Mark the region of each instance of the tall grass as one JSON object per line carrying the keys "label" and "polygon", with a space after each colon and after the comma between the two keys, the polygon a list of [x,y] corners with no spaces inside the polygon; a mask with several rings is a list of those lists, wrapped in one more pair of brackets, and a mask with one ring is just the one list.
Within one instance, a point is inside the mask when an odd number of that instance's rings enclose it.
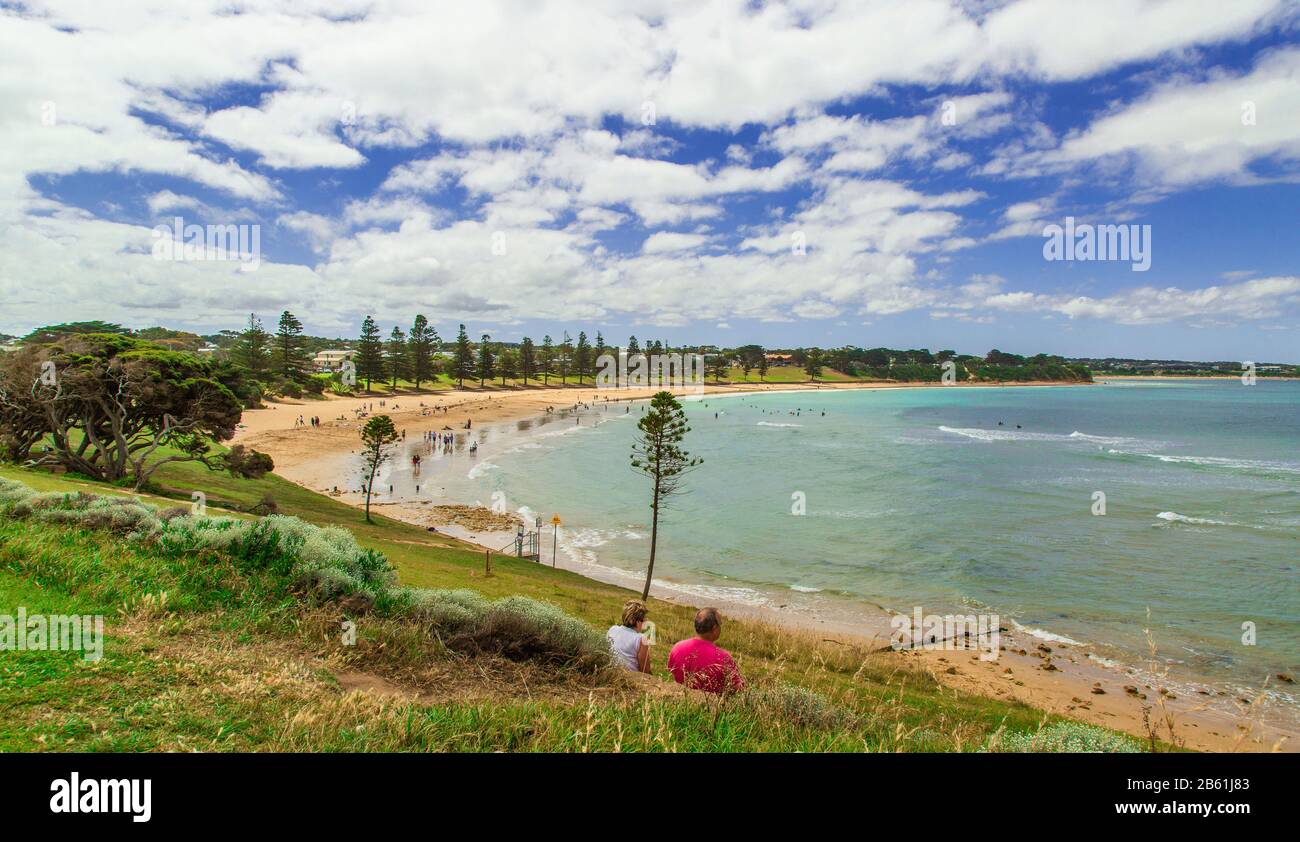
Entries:
{"label": "tall grass", "polygon": [[[51,685],[29,664],[6,690],[44,705],[66,684],[70,725],[58,735],[75,748],[119,750],[166,749],[664,751],[962,751],[983,749],[996,732],[1005,751],[1018,733],[1035,734],[1042,715],[1026,706],[953,693],[897,658],[872,654],[867,647],[749,621],[729,622],[726,640],[751,688],[727,699],[689,693],[659,678],[644,679],[611,669],[599,619],[619,605],[623,592],[564,573],[505,558],[491,578],[482,577],[476,557],[416,543],[419,532],[393,524],[391,541],[363,530],[372,546],[361,547],[352,531],[285,516],[245,519],[200,517],[185,509],[159,509],[130,499],[73,493],[40,493],[0,478],[0,587],[15,577],[76,596],[79,605],[114,606],[138,640],[126,655],[112,648],[95,674],[66,672]],[[341,692],[331,673],[356,670],[387,679],[403,695],[397,699]],[[655,601],[652,608],[665,644],[690,635],[691,609]],[[103,733],[84,727],[88,698],[100,720],[132,723]],[[339,619],[357,619],[358,641],[350,647],[339,640]],[[407,580],[438,585],[431,588],[401,587],[389,560],[396,552]],[[48,737],[47,715],[31,715],[23,732]],[[656,646],[652,657],[660,675],[668,646]],[[0,748],[28,745],[0,730]]]}

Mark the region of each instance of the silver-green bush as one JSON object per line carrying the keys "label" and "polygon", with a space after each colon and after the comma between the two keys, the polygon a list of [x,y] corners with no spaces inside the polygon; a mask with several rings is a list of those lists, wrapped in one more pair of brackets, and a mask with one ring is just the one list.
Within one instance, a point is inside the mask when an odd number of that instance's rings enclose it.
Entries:
{"label": "silver-green bush", "polygon": [[128,497],[82,493],[36,493],[19,483],[0,478],[0,513],[7,517],[115,532],[133,540],[151,541],[164,553],[174,556],[194,555],[206,551],[220,552],[250,569],[268,569],[290,577],[300,586],[315,591],[326,600],[361,595],[372,601],[397,584],[396,573],[382,553],[359,547],[352,533],[339,527],[321,528],[293,517],[273,516],[253,520],[201,516],[170,509],[161,514],[156,508]]}
{"label": "silver-green bush", "polygon": [[781,683],[773,686],[757,686],[747,689],[741,696],[742,704],[764,714],[773,716],[792,725],[832,731],[840,730],[852,724],[853,712],[832,702],[820,694],[806,688]]}
{"label": "silver-green bush", "polygon": [[1139,753],[1144,750],[1135,740],[1097,726],[1073,722],[1058,722],[1047,726],[1036,732],[1015,732],[1002,734],[996,741],[991,740],[986,750],[1013,753]]}

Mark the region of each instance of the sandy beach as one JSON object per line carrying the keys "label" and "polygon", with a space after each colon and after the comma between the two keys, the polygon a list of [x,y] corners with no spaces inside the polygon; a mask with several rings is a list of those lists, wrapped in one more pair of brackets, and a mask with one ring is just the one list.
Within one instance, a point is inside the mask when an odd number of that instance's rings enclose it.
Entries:
{"label": "sandy beach", "polygon": [[[1002,652],[996,661],[984,661],[971,651],[914,651],[897,655],[918,660],[943,683],[961,691],[1021,701],[1041,709],[1146,737],[1146,721],[1158,722],[1157,734],[1167,739],[1166,711],[1175,721],[1175,734],[1189,748],[1217,751],[1300,750],[1300,736],[1292,723],[1278,716],[1264,717],[1241,701],[1198,694],[1188,699],[1129,669],[1090,658],[1087,647],[1041,640],[1016,630],[1001,633]],[[480,389],[267,403],[266,408],[246,411],[234,441],[272,455],[279,475],[311,490],[333,495],[355,506],[365,502],[358,490],[340,487],[346,463],[359,447],[360,411],[389,415],[410,442],[430,431],[453,432],[466,441],[477,431],[558,413],[575,416],[578,424],[598,406],[648,399],[657,389],[600,390],[590,385],[528,389]],[[845,641],[852,639],[881,649],[889,644],[890,612],[866,603],[822,595],[792,594],[778,606],[754,606],[657,579],[654,596],[686,605],[717,604],[729,613]],[[439,500],[429,503],[381,501],[380,512],[394,518],[424,526],[479,547],[498,549],[511,540],[512,526],[481,507],[475,513],[472,500]],[[703,394],[858,389],[944,388],[936,384],[860,383],[772,384],[706,386]],[[560,566],[608,583],[639,588],[638,577],[612,568],[589,569],[560,560]],[[299,416],[321,418],[319,428],[297,425]],[[1045,386],[1062,384],[1028,383],[1014,386]]]}
{"label": "sandy beach", "polygon": [[[264,409],[245,411],[233,442],[242,443],[273,455],[277,473],[312,488],[334,478],[310,468],[322,454],[355,451],[359,427],[364,423],[355,417],[358,410],[390,415],[399,431],[404,429],[412,439],[427,431],[464,430],[466,422],[482,427],[498,422],[519,420],[569,408],[581,403],[625,402],[650,398],[659,388],[634,388],[606,391],[591,385],[541,388],[447,390],[390,396],[345,397],[324,396],[321,400],[266,402]],[[824,382],[815,384],[775,383],[704,386],[702,395],[756,392],[808,392],[856,389],[943,388],[979,388],[1059,386],[1064,384],[1047,382],[1004,384],[958,384],[948,387],[939,384]],[[298,417],[320,416],[322,425],[316,429],[295,425]]]}

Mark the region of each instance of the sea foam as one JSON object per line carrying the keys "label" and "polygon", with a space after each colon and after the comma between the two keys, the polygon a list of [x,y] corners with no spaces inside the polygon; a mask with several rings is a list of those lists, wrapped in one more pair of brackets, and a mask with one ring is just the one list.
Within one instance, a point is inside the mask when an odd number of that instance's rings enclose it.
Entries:
{"label": "sea foam", "polygon": [[1054,633],[1041,629],[1025,626],[1013,619],[1009,620],[1016,630],[1042,640],[1046,641],[1079,646],[1086,645],[1078,641],[1066,636]]}
{"label": "sea foam", "polygon": [[1203,518],[1191,517],[1170,511],[1165,511],[1157,514],[1156,517],[1170,523],[1182,523],[1204,525],[1237,525],[1230,522]]}
{"label": "sea foam", "polygon": [[1300,473],[1300,464],[1268,461],[1239,459],[1223,457],[1185,456],[1155,453],[1134,452],[1112,449],[1107,452],[1116,455],[1152,458],[1169,464],[1183,464],[1232,470],[1292,473]]}
{"label": "sea foam", "polygon": [[976,428],[957,428],[941,425],[938,429],[943,432],[962,436],[976,440],[989,442],[1000,441],[1081,442],[1096,444],[1109,444],[1114,445],[1133,442],[1137,440],[1126,437],[1100,436],[1075,431],[1069,434],[1039,433],[1020,430]]}

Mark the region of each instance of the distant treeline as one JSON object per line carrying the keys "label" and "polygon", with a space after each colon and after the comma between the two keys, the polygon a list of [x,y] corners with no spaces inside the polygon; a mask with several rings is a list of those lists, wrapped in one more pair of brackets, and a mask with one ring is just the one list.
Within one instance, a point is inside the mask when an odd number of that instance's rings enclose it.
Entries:
{"label": "distant treeline", "polygon": [[946,369],[944,364],[950,362],[957,381],[1022,382],[1046,380],[1059,381],[1090,381],[1091,376],[1087,367],[1071,363],[1062,357],[1044,354],[1026,357],[993,349],[983,356],[960,354],[952,350],[931,351],[927,349],[900,350],[881,347],[868,349],[850,346],[830,349],[801,348],[772,351],[768,354],[789,355],[791,364],[807,368],[810,362],[828,367],[851,377],[903,381],[940,381]]}
{"label": "distant treeline", "polygon": [[[982,356],[947,350],[835,347],[769,348],[755,344],[727,347],[711,345],[677,345],[630,336],[624,343],[608,343],[599,330],[590,340],[586,331],[543,337],[537,342],[527,336],[516,342],[495,341],[486,333],[473,340],[464,325],[445,342],[425,316],[417,315],[408,329],[396,325],[386,333],[367,315],[356,338],[325,338],[306,335],[299,318],[285,310],[272,333],[252,313],[243,329],[201,335],[159,327],[134,330],[98,320],[40,327],[21,339],[22,346],[47,345],[73,335],[123,335],[174,351],[200,355],[238,376],[225,378],[227,385],[247,406],[257,406],[265,395],[299,397],[305,394],[348,393],[380,382],[395,389],[404,382],[418,389],[443,377],[458,385],[519,382],[549,385],[551,380],[582,385],[593,382],[601,355],[623,350],[628,354],[702,354],[708,379],[720,383],[736,378],[764,380],[771,369],[783,369],[782,382],[791,382],[790,367],[814,381],[824,377],[911,382],[940,382],[948,372],[956,382],[1090,381],[1089,365],[1046,354],[1026,357],[994,349]],[[345,366],[337,357],[324,366],[315,357],[325,350],[349,352]]]}
{"label": "distant treeline", "polygon": [[[1247,370],[1247,361],[1194,361],[1172,360],[1146,360],[1126,358],[1076,358],[1069,362],[1086,365],[1093,373],[1118,375],[1203,376],[1237,376]],[[1300,376],[1300,366],[1293,364],[1253,361],[1254,373],[1260,377],[1291,377]]]}

